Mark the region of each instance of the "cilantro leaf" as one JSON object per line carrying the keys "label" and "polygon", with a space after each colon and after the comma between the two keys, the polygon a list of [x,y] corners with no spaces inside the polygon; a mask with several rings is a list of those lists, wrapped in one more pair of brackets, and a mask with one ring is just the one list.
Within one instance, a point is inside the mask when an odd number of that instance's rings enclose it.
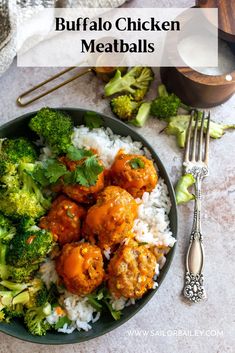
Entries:
{"label": "cilantro leaf", "polygon": [[92,294],[88,294],[90,295],[87,295],[88,301],[90,305],[98,311],[102,311],[103,307],[103,306],[96,297],[96,296]]}
{"label": "cilantro leaf", "polygon": [[44,187],[54,183],[62,176],[67,174],[67,170],[66,166],[54,159],[48,159],[48,160],[42,163],[37,165],[32,173],[32,176],[34,180]]}
{"label": "cilantro leaf", "polygon": [[101,128],[99,127],[103,126],[103,119],[96,113],[91,111],[87,111],[84,116],[85,124],[87,127],[91,129],[96,128]]}
{"label": "cilantro leaf", "polygon": [[79,183],[80,185],[88,187],[96,184],[98,176],[103,170],[103,167],[99,162],[96,155],[94,155],[84,160],[82,164],[77,166],[76,170],[73,172],[73,183]]}
{"label": "cilantro leaf", "polygon": [[67,169],[66,166],[58,162],[57,160],[49,159],[46,163],[45,175],[49,181],[50,183],[54,183],[62,176],[67,173]]}
{"label": "cilantro leaf", "polygon": [[64,328],[62,327],[66,324],[70,325],[71,324],[71,320],[66,316],[61,316],[63,317],[59,317],[58,321],[56,322],[55,327],[56,330],[60,328]]}
{"label": "cilantro leaf", "polygon": [[104,302],[106,305],[112,316],[116,321],[119,320],[122,314],[120,310],[118,311],[119,310],[115,310],[113,309],[111,304],[106,300],[104,300]]}
{"label": "cilantro leaf", "polygon": [[129,163],[132,169],[138,169],[142,168],[141,169],[145,167],[145,163],[139,158],[134,158],[130,160]]}
{"label": "cilantro leaf", "polygon": [[79,149],[73,146],[70,146],[68,149],[67,156],[70,160],[74,161],[78,161],[84,158],[92,156],[94,154],[91,150],[83,149]]}
{"label": "cilantro leaf", "polygon": [[44,187],[48,186],[49,185],[49,181],[45,175],[45,169],[43,165],[40,164],[36,165],[36,166],[31,174],[32,178],[39,184]]}

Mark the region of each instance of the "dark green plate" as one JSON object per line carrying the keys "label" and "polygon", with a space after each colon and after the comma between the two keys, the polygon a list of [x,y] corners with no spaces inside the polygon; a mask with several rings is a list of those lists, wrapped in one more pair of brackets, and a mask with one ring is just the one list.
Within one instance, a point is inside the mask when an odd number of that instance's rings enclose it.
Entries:
{"label": "dark green plate", "polygon": [[[69,335],[61,333],[50,332],[45,336],[40,337],[31,335],[29,334],[21,321],[15,321],[9,324],[0,323],[0,331],[23,340],[43,344],[56,344],[54,345],[76,343],[89,340],[104,334],[123,324],[140,310],[153,296],[159,288],[165,276],[169,269],[174,253],[174,247],[167,256],[167,260],[158,278],[159,287],[157,289],[149,291],[145,296],[136,302],[136,304],[125,308],[120,320],[116,321],[113,319],[109,313],[104,312],[99,320],[93,325],[92,329],[87,332],[83,331],[75,331]],[[114,118],[103,116],[104,126],[111,128],[113,132],[122,136],[131,136],[132,139],[136,141],[140,141],[151,153],[159,169],[159,173],[164,180],[168,188],[169,194],[171,200],[172,206],[170,214],[170,226],[174,237],[177,237],[177,209],[175,199],[174,191],[168,175],[159,157],[147,142],[147,141],[128,126]],[[35,137],[28,127],[28,123],[31,117],[35,115],[36,111],[20,117],[0,127],[0,137],[13,137],[26,136],[35,139]],[[71,116],[74,121],[75,125],[79,125],[83,123],[83,117],[85,110],[79,109],[65,108],[64,110]],[[157,311],[155,315],[159,315]]]}

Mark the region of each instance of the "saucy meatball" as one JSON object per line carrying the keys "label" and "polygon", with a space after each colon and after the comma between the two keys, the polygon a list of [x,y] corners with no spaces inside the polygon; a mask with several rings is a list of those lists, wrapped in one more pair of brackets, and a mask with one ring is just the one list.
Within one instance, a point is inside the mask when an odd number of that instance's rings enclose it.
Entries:
{"label": "saucy meatball", "polygon": [[40,219],[39,227],[45,229],[50,230],[53,234],[55,239],[58,243],[62,245],[66,243],[77,241],[80,239],[81,227],[81,220],[84,219],[86,213],[84,208],[78,205],[74,202],[65,196],[62,195],[57,198],[53,202],[48,214]]}
{"label": "saucy meatball", "polygon": [[[72,199],[80,203],[88,203],[86,204],[93,203],[96,199],[97,193],[101,191],[104,187],[104,171],[99,174],[96,182],[95,185],[88,187],[77,184],[73,184],[63,185],[61,188],[62,191]],[[72,161],[70,160],[66,157],[61,157],[60,160],[63,164],[65,164],[68,170],[73,171],[76,169],[77,165],[79,165],[80,161]]]}
{"label": "saucy meatball", "polygon": [[90,293],[96,289],[102,282],[104,278],[103,260],[101,251],[96,245],[92,245],[88,243],[82,243],[80,244],[66,244],[63,248],[61,253],[56,262],[56,270],[59,275],[62,279],[68,291],[77,295],[82,296],[86,295]]}
{"label": "saucy meatball", "polygon": [[151,251],[143,245],[139,245],[135,242],[131,242],[133,243],[121,246],[110,261],[108,268],[108,287],[112,295],[116,298],[123,296],[127,298],[141,298],[145,292],[153,287],[153,278],[155,273],[156,259]]}
{"label": "saucy meatball", "polygon": [[102,249],[106,249],[116,244],[118,244],[127,237],[133,226],[134,220],[137,216],[137,204],[132,196],[128,192],[121,188],[116,186],[107,186],[98,196],[97,203],[89,209],[84,224],[83,233],[93,243],[98,239],[98,244]]}
{"label": "saucy meatball", "polygon": [[157,173],[154,167],[153,162],[145,157],[140,155],[136,155],[126,154],[120,151],[117,155],[112,166],[111,165],[110,174],[111,184],[119,186],[128,191],[134,198],[141,197],[144,192],[151,192],[155,187],[157,183],[158,179]]}

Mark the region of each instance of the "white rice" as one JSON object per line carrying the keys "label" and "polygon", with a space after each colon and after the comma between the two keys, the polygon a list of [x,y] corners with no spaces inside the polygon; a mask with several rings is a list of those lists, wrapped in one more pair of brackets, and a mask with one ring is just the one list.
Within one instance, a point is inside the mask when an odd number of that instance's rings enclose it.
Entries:
{"label": "white rice", "polygon": [[[151,193],[145,193],[141,199],[136,199],[138,205],[138,218],[135,220],[133,229],[136,241],[141,242],[148,243],[155,246],[172,247],[176,241],[170,230],[169,214],[171,207],[168,191],[163,179],[159,178],[158,184]],[[144,155],[148,158],[151,158],[150,152],[139,142],[133,142],[130,137],[123,137],[114,134],[110,128],[102,128],[90,130],[87,127],[81,126],[74,129],[74,133],[72,139],[74,146],[78,148],[91,148],[96,150],[103,163],[106,168],[110,167],[120,149],[123,149],[125,153],[138,154]],[[100,315],[88,302],[88,298],[77,296],[63,289],[60,299],[60,304],[66,312],[68,317],[71,321],[70,326],[66,323],[62,328],[58,329],[59,332],[70,333],[77,329],[86,331],[92,328],[91,324],[95,322],[99,319]],[[41,277],[49,288],[51,282],[58,283],[58,276],[55,269],[55,265],[53,260],[48,260],[40,268]],[[125,307],[134,304],[135,300],[122,297],[118,299],[111,298],[110,303],[114,310],[121,310]],[[160,272],[160,269],[164,266],[166,259],[162,254],[155,269],[154,284],[153,288],[157,288],[158,284],[156,280]],[[55,323],[60,319],[54,310],[51,315],[47,318],[48,322]],[[45,157],[41,156],[42,160],[50,155],[50,149],[44,149],[43,153]],[[108,249],[104,253],[104,255],[109,261],[112,250]]]}
{"label": "white rice", "polygon": [[55,261],[50,259],[48,259],[40,266],[39,273],[40,275],[47,288],[49,289],[52,282],[53,283],[58,284],[59,282],[59,278],[55,268]]}
{"label": "white rice", "polygon": [[169,226],[170,224],[168,215],[170,211],[171,205],[168,195],[167,187],[164,182],[160,177],[158,183],[154,190],[150,193],[145,192],[141,200],[137,199],[138,204],[139,202],[138,213],[138,217],[134,223],[133,232],[136,234],[135,239],[139,242],[145,242],[150,244],[159,246],[163,245],[167,247],[169,246],[171,247],[175,244],[175,239],[172,235],[172,233]]}
{"label": "white rice", "polygon": [[80,148],[91,148],[96,150],[99,156],[103,162],[106,168],[110,167],[113,162],[116,155],[120,149],[124,149],[126,153],[139,154],[143,155],[145,151],[141,150],[142,146],[141,142],[133,142],[130,137],[122,137],[118,135],[114,134],[110,128],[101,128],[90,130],[87,127],[81,126],[74,129],[72,141],[75,147]]}

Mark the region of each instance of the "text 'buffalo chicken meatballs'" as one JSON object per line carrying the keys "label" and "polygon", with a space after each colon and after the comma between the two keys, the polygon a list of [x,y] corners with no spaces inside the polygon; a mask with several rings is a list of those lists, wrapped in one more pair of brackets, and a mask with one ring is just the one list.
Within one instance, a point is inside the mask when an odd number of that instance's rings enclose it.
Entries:
{"label": "text 'buffalo chicken meatballs'", "polygon": [[61,253],[56,262],[56,268],[57,272],[62,279],[68,291],[77,295],[81,296],[86,295],[94,291],[102,282],[104,278],[103,260],[101,250],[95,245],[87,243],[82,243],[80,244],[66,244],[63,248]]}
{"label": "text 'buffalo chicken meatballs'", "polygon": [[[61,191],[71,198],[72,199],[80,203],[87,203],[85,204],[93,203],[96,199],[96,197],[97,193],[101,191],[104,187],[104,171],[98,175],[98,176],[97,180],[95,184],[88,187],[77,184],[70,184],[66,185],[66,184],[61,187]],[[70,160],[66,157],[60,157],[60,162],[61,162],[66,166],[69,171],[75,171],[77,166],[82,162],[80,161],[72,161]]]}
{"label": "text 'buffalo chicken meatballs'", "polygon": [[83,233],[93,244],[98,240],[98,245],[103,249],[107,249],[121,242],[127,237],[133,226],[134,220],[137,216],[137,204],[133,197],[125,190],[116,186],[107,186],[98,196],[97,203],[91,207],[88,211],[86,218],[84,222]]}
{"label": "text 'buffalo chicken meatballs'", "polygon": [[141,197],[144,192],[150,192],[154,189],[156,185],[158,180],[158,176],[152,161],[141,155],[136,155],[126,154],[121,150],[117,155],[112,166],[110,170],[110,176],[111,184],[119,186],[128,191],[134,198]]}
{"label": "text 'buffalo chicken meatballs'", "polygon": [[84,219],[86,212],[84,208],[78,205],[74,202],[65,196],[61,195],[55,199],[47,215],[40,219],[39,228],[46,229],[51,231],[55,239],[58,243],[62,245],[68,243],[77,241],[80,239],[81,227],[81,220]]}
{"label": "text 'buffalo chicken meatballs'", "polygon": [[151,251],[144,245],[139,245],[135,242],[131,241],[129,246],[129,244],[121,246],[110,261],[108,268],[108,287],[112,295],[117,298],[123,296],[127,298],[140,298],[149,289],[153,288],[153,279],[157,262],[155,257]]}

